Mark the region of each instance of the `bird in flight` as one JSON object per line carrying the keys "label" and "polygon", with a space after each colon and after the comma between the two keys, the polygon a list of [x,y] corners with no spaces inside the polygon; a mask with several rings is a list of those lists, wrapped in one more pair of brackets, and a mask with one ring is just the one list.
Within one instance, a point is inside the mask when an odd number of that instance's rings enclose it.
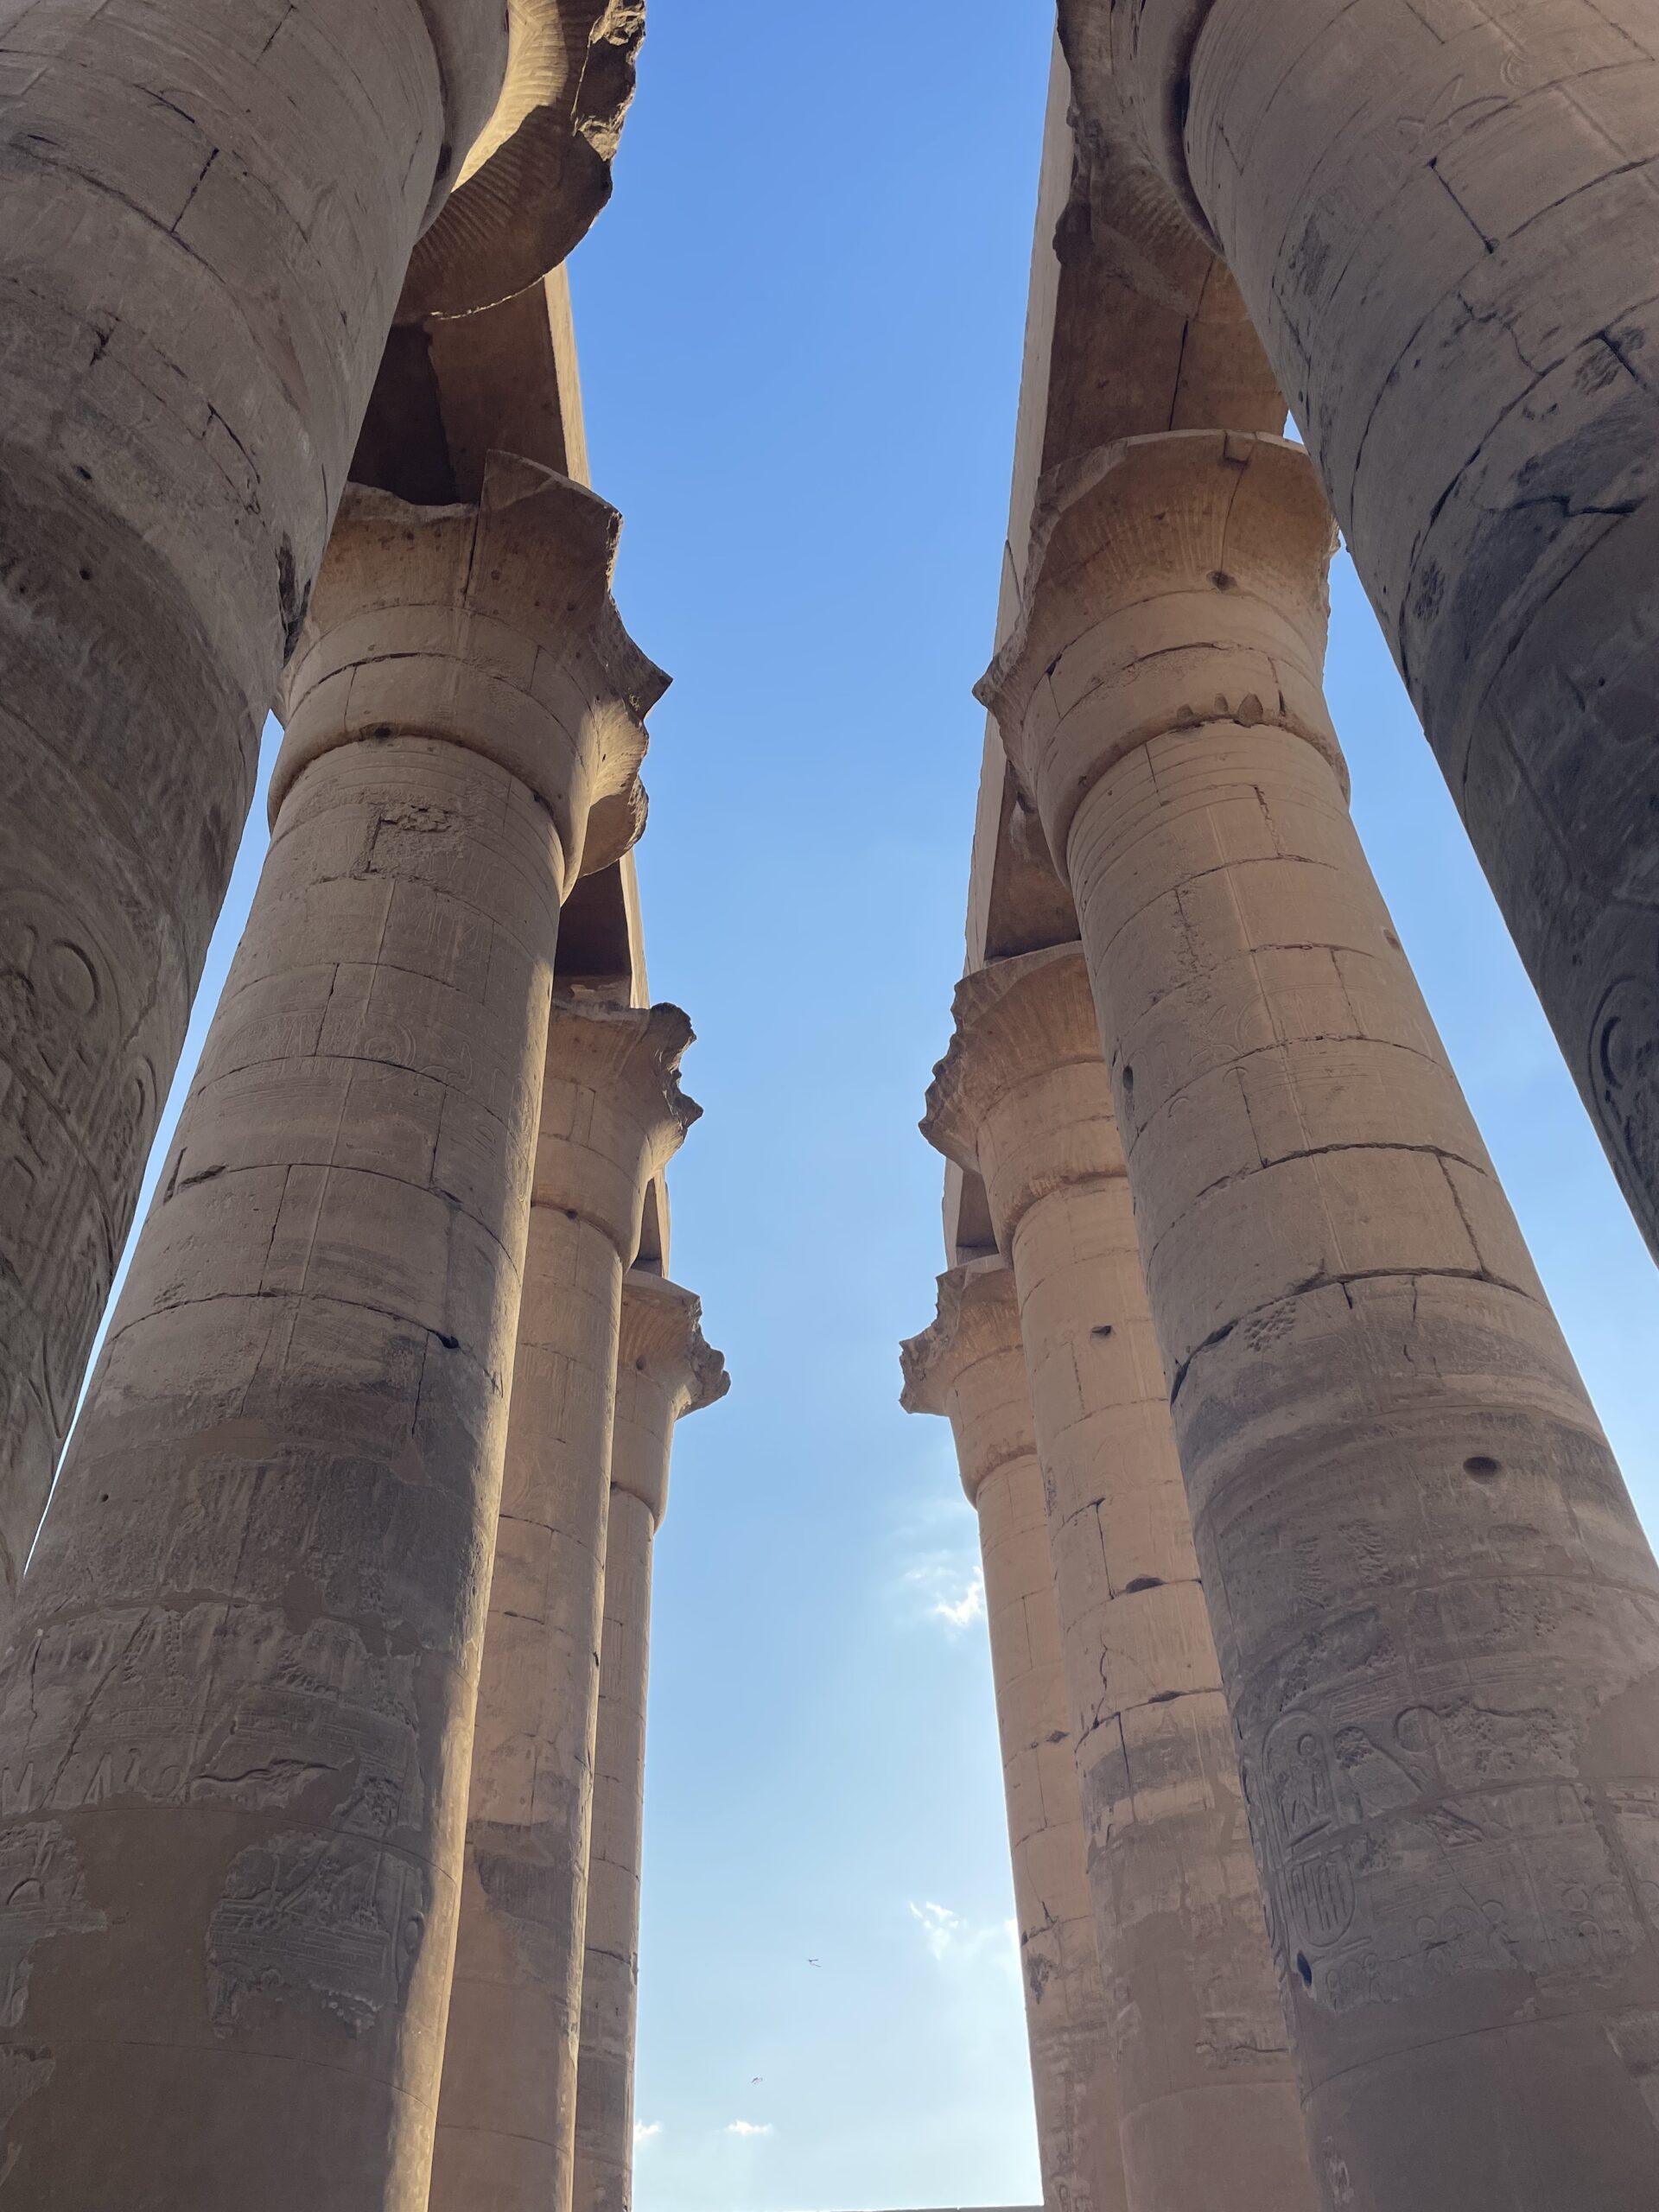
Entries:
{"label": "bird in flight", "polygon": [[810,1967],[821,1967],[821,1961],[815,1958],[809,1958],[806,1962]]}

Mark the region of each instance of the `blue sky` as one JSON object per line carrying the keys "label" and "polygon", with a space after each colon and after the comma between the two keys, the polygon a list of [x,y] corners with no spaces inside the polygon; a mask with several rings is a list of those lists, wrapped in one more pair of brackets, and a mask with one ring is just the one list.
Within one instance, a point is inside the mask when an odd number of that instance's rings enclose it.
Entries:
{"label": "blue sky", "polygon": [[[1003,530],[1051,16],[1046,0],[917,0],[899,16],[873,0],[764,12],[724,0],[657,0],[613,206],[572,266],[594,481],[627,517],[618,593],[636,638],[677,680],[653,721],[652,825],[640,855],[652,984],[696,1023],[687,1086],[707,1109],[674,1173],[676,1275],[699,1294],[736,1379],[732,1398],[684,1426],[660,1556],[652,1697],[639,2094],[639,2212],[872,2212],[882,2207],[1033,2202],[1038,2190],[976,1538],[944,1425],[899,1412],[896,1342],[931,1319],[940,1255],[938,1160],[914,1130],[929,1071],[948,1038],[982,720],[969,693],[988,656]],[[1656,1522],[1659,1283],[1626,1215],[1345,562],[1337,571],[1330,687],[1371,860],[1640,1504]],[[257,870],[258,836],[245,853],[204,992],[214,997]]]}

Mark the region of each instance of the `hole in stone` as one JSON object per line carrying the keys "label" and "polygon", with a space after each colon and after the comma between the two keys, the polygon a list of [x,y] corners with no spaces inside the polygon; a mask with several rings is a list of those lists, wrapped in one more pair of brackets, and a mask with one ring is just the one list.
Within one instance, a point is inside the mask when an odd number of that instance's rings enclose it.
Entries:
{"label": "hole in stone", "polygon": [[1210,580],[1217,589],[1224,591],[1232,588],[1234,580],[1230,574],[1221,569],[1211,572]]}
{"label": "hole in stone", "polygon": [[1402,950],[1401,941],[1392,929],[1385,929],[1383,933],[1385,941],[1392,949]]}
{"label": "hole in stone", "polygon": [[1104,1340],[1111,1338],[1114,1332],[1113,1325],[1101,1325],[1094,1329],[1092,1332],[1096,1338]]}
{"label": "hole in stone", "polygon": [[390,724],[383,723],[372,727],[370,734],[372,738],[384,740],[391,737],[392,734],[392,728]]}
{"label": "hole in stone", "polygon": [[79,572],[80,581],[86,582],[92,581],[93,573],[91,569],[83,567]]}
{"label": "hole in stone", "polygon": [[436,1332],[440,1344],[447,1350],[454,1351],[460,1349],[459,1339],[456,1336]]}
{"label": "hole in stone", "polygon": [[1174,1701],[1179,1694],[1177,1691],[1171,1690],[1155,1694],[1148,1700],[1149,1704],[1155,1705]]}
{"label": "hole in stone", "polygon": [[1296,1969],[1305,1985],[1311,1987],[1313,1978],[1313,1970],[1305,1955],[1299,1951],[1295,1961]]}
{"label": "hole in stone", "polygon": [[1495,1459],[1486,1455],[1478,1454],[1467,1458],[1464,1463],[1464,1472],[1478,1479],[1490,1479],[1502,1472],[1500,1463]]}
{"label": "hole in stone", "polygon": [[1135,1578],[1126,1585],[1126,1593],[1134,1593],[1164,1586],[1161,1579],[1155,1576],[1144,1575]]}

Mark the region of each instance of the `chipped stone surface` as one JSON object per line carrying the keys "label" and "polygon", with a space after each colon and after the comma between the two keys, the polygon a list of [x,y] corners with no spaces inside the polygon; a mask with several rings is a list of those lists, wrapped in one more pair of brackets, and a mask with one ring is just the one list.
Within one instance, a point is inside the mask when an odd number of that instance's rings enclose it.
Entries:
{"label": "chipped stone surface", "polygon": [[1223,2185],[1234,2212],[1284,2212],[1313,2204],[1295,2088],[1232,1752],[1230,1720],[1202,1590],[1135,1236],[1134,1212],[1082,949],[1065,945],[993,963],[958,986],[953,1042],[934,1079],[923,1128],[932,1142],[982,1176],[1000,1247],[1011,1259],[1046,1510],[1052,1581],[1105,2002],[1112,2029],[1128,2202],[1137,2212],[1207,2212]]}
{"label": "chipped stone surface", "polygon": [[666,1505],[674,1433],[679,1419],[723,1399],[730,1387],[723,1360],[702,1337],[700,1301],[677,1286],[636,1267],[624,1278],[612,1445],[585,1941],[582,1967],[572,2205],[575,2212],[629,2212],[632,2198],[634,2065],[652,1551]]}
{"label": "chipped stone surface", "polygon": [[252,790],[259,729],[303,614],[412,245],[448,184],[443,149],[462,150],[490,114],[506,58],[496,0],[32,0],[0,21],[0,413],[6,499],[0,518],[0,1592],[10,1592],[35,1532],[119,1252]]}
{"label": "chipped stone surface", "polygon": [[[475,1692],[500,1483],[562,889],[574,878],[611,730],[639,715],[607,586],[614,518],[563,480],[506,460],[487,475],[482,506],[433,518],[384,499],[369,530],[348,523],[329,559],[289,683],[270,855],[15,1623],[0,1693],[0,1864],[10,1865],[50,1823],[79,1875],[48,1942],[26,1882],[0,1905],[15,2017],[0,2034],[19,2093],[6,2187],[23,2204],[102,2205],[113,2172],[142,2176],[143,2198],[172,2212],[422,2210],[425,2204],[461,1859]],[[516,702],[452,729],[454,694],[505,663]],[[468,559],[488,569],[488,594],[456,585],[444,625],[431,572],[464,580]],[[411,621],[425,623],[424,695],[408,668]]]}
{"label": "chipped stone surface", "polygon": [[431,2181],[430,2212],[538,2212],[570,2196],[617,1347],[624,1274],[638,1249],[645,1193],[701,1110],[679,1090],[676,1071],[693,1033],[677,1007],[645,1009],[560,999],[550,1025],[494,1572],[479,1694],[460,1920]]}
{"label": "chipped stone surface", "polygon": [[1659,1573],[1355,837],[1319,683],[1330,533],[1308,461],[1281,442],[1217,432],[1127,442],[1054,483],[1023,622],[988,687],[1074,893],[1106,1047],[1147,1287],[1325,2202],[1518,2212],[1643,2202],[1659,2158],[1642,2053],[1659,1985],[1651,1839],[1659,1770]]}
{"label": "chipped stone surface", "polygon": [[1117,2056],[1097,1944],[1048,1534],[1013,1272],[1004,1261],[987,1258],[940,1277],[938,1315],[930,1330],[903,1345],[906,1409],[945,1414],[952,1422],[965,1491],[979,1517],[988,1627],[1014,1869],[1017,1917],[1046,2212],[1124,2212],[1136,2202],[1124,2165]]}

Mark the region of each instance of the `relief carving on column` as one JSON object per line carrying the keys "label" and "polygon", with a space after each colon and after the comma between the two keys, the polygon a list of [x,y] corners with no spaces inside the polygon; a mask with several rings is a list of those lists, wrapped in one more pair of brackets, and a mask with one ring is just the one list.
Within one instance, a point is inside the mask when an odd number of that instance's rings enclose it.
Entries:
{"label": "relief carving on column", "polygon": [[419,506],[363,485],[350,485],[280,701],[288,734],[270,785],[272,820],[301,770],[330,749],[379,737],[430,735],[487,754],[529,785],[552,814],[566,858],[565,894],[579,875],[612,864],[631,844],[644,820],[639,779],[647,742],[644,722],[670,680],[628,638],[610,593],[620,523],[615,510],[572,480],[511,454],[490,454],[479,505]]}

